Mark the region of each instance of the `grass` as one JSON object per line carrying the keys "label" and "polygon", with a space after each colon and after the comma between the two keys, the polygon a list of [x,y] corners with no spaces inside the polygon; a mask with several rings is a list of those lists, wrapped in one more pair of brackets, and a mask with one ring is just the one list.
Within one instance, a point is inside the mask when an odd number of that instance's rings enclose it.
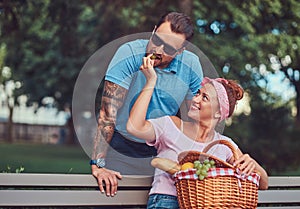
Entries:
{"label": "grass", "polygon": [[[90,174],[89,158],[80,146],[73,146],[45,144],[17,143],[11,144],[1,143],[0,141],[0,172],[10,172],[14,173],[23,166],[26,169],[22,173],[63,173],[86,174]],[[288,171],[277,173],[275,171],[273,175],[296,176],[300,176],[300,168],[290,171]]]}
{"label": "grass", "polygon": [[21,167],[23,167],[26,169],[22,173],[73,173],[79,174],[90,173],[89,157],[88,157],[80,146],[53,145],[43,144],[24,144],[26,143],[10,144],[0,143],[0,172],[14,172]]}

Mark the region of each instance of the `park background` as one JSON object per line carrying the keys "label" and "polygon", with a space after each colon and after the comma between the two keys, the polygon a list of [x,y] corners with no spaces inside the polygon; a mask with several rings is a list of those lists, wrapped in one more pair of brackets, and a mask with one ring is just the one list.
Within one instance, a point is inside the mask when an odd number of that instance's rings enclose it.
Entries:
{"label": "park background", "polygon": [[0,172],[71,173],[90,173],[89,158],[84,152],[77,141],[72,122],[71,108],[73,89],[78,75],[84,64],[93,53],[106,44],[125,35],[143,32],[151,32],[161,15],[168,11],[184,12],[192,17],[195,24],[195,34],[192,43],[202,50],[216,68],[220,77],[238,80],[247,93],[244,100],[238,104],[239,111],[226,124],[224,134],[233,138],[244,152],[248,153],[264,166],[270,175],[300,175],[300,156],[299,152],[300,138],[300,25],[300,3],[296,0],[255,0],[251,1],[221,0],[52,0],[0,0]]}

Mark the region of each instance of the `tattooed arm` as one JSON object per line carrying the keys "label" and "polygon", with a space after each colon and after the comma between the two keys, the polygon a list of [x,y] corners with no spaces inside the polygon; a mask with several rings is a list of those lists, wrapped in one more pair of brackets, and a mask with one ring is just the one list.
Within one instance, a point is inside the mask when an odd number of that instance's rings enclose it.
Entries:
{"label": "tattooed arm", "polygon": [[[107,149],[112,138],[114,131],[116,119],[117,112],[119,108],[123,105],[124,99],[127,93],[126,89],[116,84],[109,81],[105,81],[103,93],[101,102],[100,115],[99,114],[97,133],[94,142],[93,152],[92,159],[103,158],[105,157]],[[106,192],[107,196],[113,196],[116,194],[118,182],[117,179],[122,177],[120,173],[115,171],[110,170],[105,168],[99,168],[95,165],[91,166],[93,176],[97,178],[98,183],[100,191],[104,194],[103,182],[106,186]]]}

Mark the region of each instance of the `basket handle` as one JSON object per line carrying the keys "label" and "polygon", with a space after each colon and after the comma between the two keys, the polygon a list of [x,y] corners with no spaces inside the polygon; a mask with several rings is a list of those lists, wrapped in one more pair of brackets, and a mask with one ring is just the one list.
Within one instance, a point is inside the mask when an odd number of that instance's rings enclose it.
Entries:
{"label": "basket handle", "polygon": [[217,144],[221,144],[225,145],[229,147],[233,154],[234,160],[237,160],[238,158],[238,154],[234,146],[229,141],[225,140],[216,140],[212,142],[205,147],[202,152],[207,153],[210,149],[212,147]]}

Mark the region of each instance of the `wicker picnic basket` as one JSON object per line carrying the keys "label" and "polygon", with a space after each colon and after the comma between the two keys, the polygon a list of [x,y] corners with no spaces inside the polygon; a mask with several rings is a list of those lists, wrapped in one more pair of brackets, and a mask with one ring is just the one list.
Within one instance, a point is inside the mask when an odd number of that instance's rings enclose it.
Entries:
{"label": "wicker picnic basket", "polygon": [[[219,176],[211,177],[207,176],[204,180],[186,179],[175,180],[178,197],[178,201],[181,209],[194,209],[203,208],[207,209],[212,208],[220,208],[224,209],[229,208],[241,208],[252,209],[257,207],[258,191],[258,185],[246,179],[240,179],[233,175],[227,176]],[[202,152],[192,151],[181,152],[178,157],[179,164],[183,164],[186,162],[193,162],[196,160],[204,161],[205,159],[214,160],[215,162],[216,168],[210,168],[211,170],[221,168],[235,170],[235,169],[232,165],[206,153],[211,147],[217,144],[223,144],[228,146],[233,153],[234,159],[238,157],[236,150],[231,143],[225,140],[216,140],[208,145]]]}

